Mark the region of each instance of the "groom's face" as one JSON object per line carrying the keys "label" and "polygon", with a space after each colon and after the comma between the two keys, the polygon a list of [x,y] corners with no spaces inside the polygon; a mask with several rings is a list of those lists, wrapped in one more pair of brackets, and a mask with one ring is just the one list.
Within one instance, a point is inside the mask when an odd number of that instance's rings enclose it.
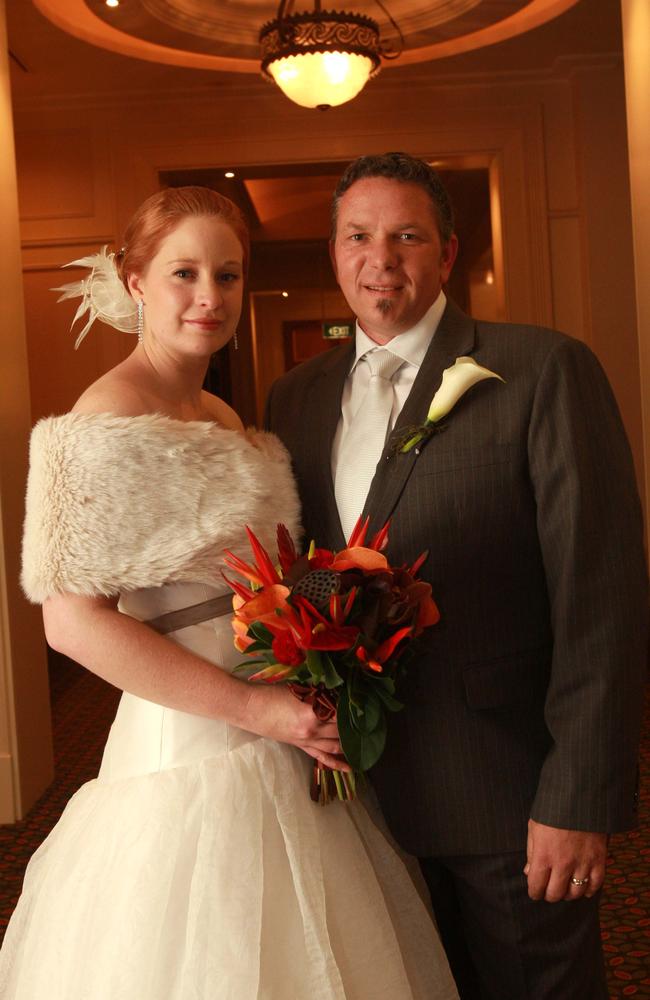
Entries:
{"label": "groom's face", "polygon": [[435,210],[428,193],[417,184],[380,177],[357,180],[342,196],[338,205],[336,236],[330,248],[337,281],[364,331],[377,343],[384,344],[397,335],[410,329],[421,319],[437,297],[443,284],[448,278],[456,256],[457,244],[455,235],[446,245],[441,242]]}

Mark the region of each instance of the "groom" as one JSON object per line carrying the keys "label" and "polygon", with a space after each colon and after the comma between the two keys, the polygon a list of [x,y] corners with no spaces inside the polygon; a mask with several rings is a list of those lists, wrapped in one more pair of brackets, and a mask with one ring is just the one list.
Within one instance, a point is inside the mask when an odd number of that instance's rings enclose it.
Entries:
{"label": "groom", "polygon": [[[418,856],[432,895],[442,936],[463,1000],[606,1000],[597,908],[605,867],[607,833],[628,829],[635,821],[638,741],[647,640],[647,598],[641,516],[630,453],[612,393],[597,361],[585,345],[549,329],[478,322],[463,314],[442,292],[458,251],[450,202],[437,174],[428,165],[405,154],[362,157],[347,168],[335,192],[331,252],[337,280],[357,318],[356,342],[310,360],[277,380],[268,399],[267,425],[282,438],[294,459],[308,540],[339,549],[359,513],[370,516],[372,533],[391,518],[389,560],[400,565],[430,551],[421,575],[430,582],[441,613],[441,623],[428,631],[405,686],[406,709],[391,718],[387,750],[371,775],[389,826],[404,849]],[[463,395],[444,421],[444,430],[405,454],[395,450],[400,428],[423,423],[444,371],[467,355],[505,380],[486,379]]]}

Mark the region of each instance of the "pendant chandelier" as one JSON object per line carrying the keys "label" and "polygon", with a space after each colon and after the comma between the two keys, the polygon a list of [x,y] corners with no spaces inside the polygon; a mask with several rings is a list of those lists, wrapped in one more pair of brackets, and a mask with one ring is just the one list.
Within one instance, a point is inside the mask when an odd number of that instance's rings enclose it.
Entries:
{"label": "pendant chandelier", "polygon": [[[323,109],[343,104],[357,96],[370,78],[378,73],[382,58],[397,58],[401,51],[392,49],[381,43],[378,23],[371,18],[358,13],[321,10],[321,0],[314,0],[314,10],[293,13],[294,0],[281,0],[275,20],[263,24],[260,35],[263,74],[275,82],[289,99],[303,107]],[[395,27],[402,41],[400,29],[381,3],[375,0]]]}

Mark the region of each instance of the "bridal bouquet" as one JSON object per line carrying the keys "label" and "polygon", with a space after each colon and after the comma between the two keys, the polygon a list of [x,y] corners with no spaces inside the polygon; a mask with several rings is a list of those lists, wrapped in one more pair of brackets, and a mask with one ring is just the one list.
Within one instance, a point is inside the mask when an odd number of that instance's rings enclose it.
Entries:
{"label": "bridal bouquet", "polygon": [[319,720],[326,721],[336,716],[341,746],[352,773],[334,771],[316,762],[311,785],[311,798],[324,804],[336,796],[343,800],[355,798],[355,772],[366,772],[380,758],[386,742],[387,714],[403,707],[395,697],[395,680],[411,640],[440,618],[428,584],[416,576],[428,553],[421,555],[412,566],[391,567],[383,553],[388,540],[388,524],[366,545],[368,522],[358,521],[345,549],[337,553],[311,544],[309,551],[300,557],[285,525],[277,525],[278,563],[277,567],[252,532],[247,529],[254,560],[250,565],[228,551],[225,563],[248,582],[227,581],[233,591],[235,647],[250,658],[237,669],[250,669],[249,680],[271,683],[288,682],[293,693],[302,700],[310,702]]}

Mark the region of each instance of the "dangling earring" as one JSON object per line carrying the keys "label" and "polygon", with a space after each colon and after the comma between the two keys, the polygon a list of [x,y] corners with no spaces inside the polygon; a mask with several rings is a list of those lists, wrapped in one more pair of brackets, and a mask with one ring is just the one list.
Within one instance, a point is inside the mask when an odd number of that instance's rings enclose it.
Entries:
{"label": "dangling earring", "polygon": [[235,331],[233,341],[234,344],[234,348],[237,352],[238,348],[238,334],[236,329]]}
{"label": "dangling earring", "polygon": [[144,304],[142,298],[137,301],[137,331],[138,343],[143,345],[144,333]]}

